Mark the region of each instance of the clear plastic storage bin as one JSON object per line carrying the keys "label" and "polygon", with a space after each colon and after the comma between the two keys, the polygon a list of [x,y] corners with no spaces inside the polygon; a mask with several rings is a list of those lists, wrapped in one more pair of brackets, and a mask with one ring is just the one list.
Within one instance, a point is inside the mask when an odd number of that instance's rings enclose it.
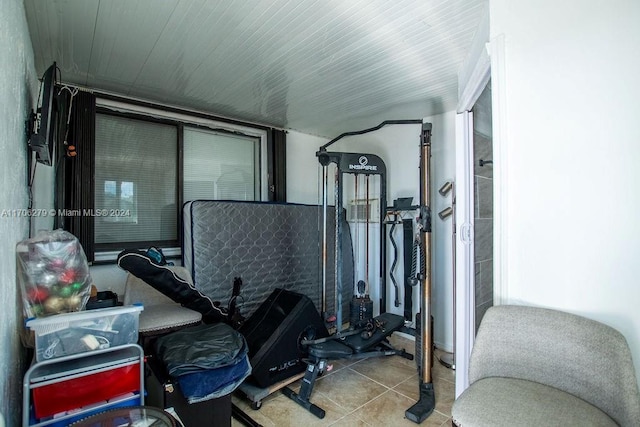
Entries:
{"label": "clear plastic storage bin", "polygon": [[130,306],[105,308],[31,319],[26,322],[26,326],[35,332],[35,354],[38,362],[55,358],[128,344],[138,343],[139,314],[143,309],[143,305],[134,305]]}

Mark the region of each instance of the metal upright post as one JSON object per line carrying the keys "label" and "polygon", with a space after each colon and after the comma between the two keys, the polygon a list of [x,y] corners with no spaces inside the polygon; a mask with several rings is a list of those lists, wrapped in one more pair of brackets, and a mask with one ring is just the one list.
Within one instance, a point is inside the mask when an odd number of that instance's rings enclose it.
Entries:
{"label": "metal upright post", "polygon": [[405,415],[409,420],[420,423],[432,413],[435,407],[435,395],[431,376],[432,354],[431,305],[430,307],[431,297],[432,276],[431,261],[431,230],[432,232],[430,201],[430,168],[431,146],[431,123],[423,123],[420,147],[420,212],[418,222],[420,241],[421,272],[420,276],[421,292],[421,365],[419,391],[420,397],[417,403],[406,411]]}
{"label": "metal upright post", "polygon": [[334,213],[335,221],[335,256],[334,260],[335,270],[335,298],[336,332],[342,331],[343,320],[342,311],[343,282],[342,243],[343,227],[341,217],[343,206],[343,192],[341,180],[341,173],[337,167],[335,177],[335,215]]}
{"label": "metal upright post", "polygon": [[326,297],[327,275],[327,216],[328,202],[327,197],[328,175],[328,165],[324,164],[322,168],[323,173],[322,200],[323,213],[322,218],[323,221],[322,226],[322,245],[321,249],[322,253],[322,285],[321,308],[323,320],[326,320]]}

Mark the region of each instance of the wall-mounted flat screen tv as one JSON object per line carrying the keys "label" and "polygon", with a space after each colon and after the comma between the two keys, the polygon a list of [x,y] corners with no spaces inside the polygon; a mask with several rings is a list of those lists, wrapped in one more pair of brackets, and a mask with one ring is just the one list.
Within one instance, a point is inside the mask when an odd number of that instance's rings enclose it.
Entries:
{"label": "wall-mounted flat screen tv", "polygon": [[56,115],[57,115],[55,86],[56,82],[56,63],[54,62],[45,72],[43,76],[40,88],[39,103],[35,115],[34,125],[29,138],[29,146],[36,154],[36,161],[51,166],[54,154],[54,150],[56,135]]}

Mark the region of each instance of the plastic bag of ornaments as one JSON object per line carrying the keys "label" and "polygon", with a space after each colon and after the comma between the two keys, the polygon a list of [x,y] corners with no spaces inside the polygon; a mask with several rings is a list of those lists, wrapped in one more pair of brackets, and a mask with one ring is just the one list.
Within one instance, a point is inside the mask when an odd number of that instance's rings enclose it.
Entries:
{"label": "plastic bag of ornaments", "polygon": [[17,243],[17,277],[22,296],[24,314],[26,318],[41,317],[62,313],[80,311],[84,309],[90,296],[92,281],[86,256],[77,238],[69,232],[60,229],[52,231],[41,231],[34,237]]}

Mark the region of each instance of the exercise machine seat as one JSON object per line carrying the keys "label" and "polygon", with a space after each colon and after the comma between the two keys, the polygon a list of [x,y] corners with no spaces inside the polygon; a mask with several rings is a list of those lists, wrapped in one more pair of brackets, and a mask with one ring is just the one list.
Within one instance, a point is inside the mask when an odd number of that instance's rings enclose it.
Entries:
{"label": "exercise machine seat", "polygon": [[382,341],[388,337],[394,332],[400,330],[404,325],[404,317],[390,313],[384,313],[372,319],[376,326],[372,334],[369,338],[364,338],[362,335],[358,334],[346,337],[344,343],[350,347],[354,353],[361,353],[369,350],[376,346]]}
{"label": "exercise machine seat", "polygon": [[331,360],[347,358],[353,354],[353,350],[349,347],[339,341],[333,340],[315,344],[309,347],[309,355],[314,358]]}

